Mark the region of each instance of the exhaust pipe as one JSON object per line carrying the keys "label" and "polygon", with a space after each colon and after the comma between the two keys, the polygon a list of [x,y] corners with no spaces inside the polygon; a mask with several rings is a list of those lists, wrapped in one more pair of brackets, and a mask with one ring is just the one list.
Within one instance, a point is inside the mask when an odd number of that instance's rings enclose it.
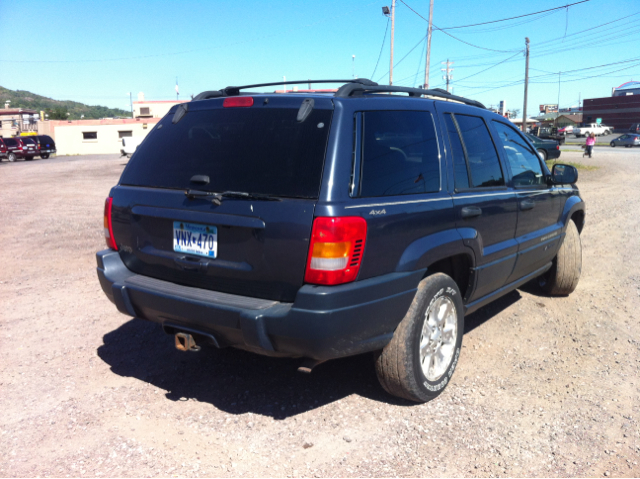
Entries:
{"label": "exhaust pipe", "polygon": [[320,364],[321,364],[326,361],[324,360],[318,360],[307,358],[302,361],[301,365],[297,368],[297,371],[301,373],[310,374],[314,368]]}
{"label": "exhaust pipe", "polygon": [[194,337],[190,334],[182,332],[175,333],[175,345],[178,350],[183,351],[193,351],[195,352],[200,351],[201,347],[196,344]]}

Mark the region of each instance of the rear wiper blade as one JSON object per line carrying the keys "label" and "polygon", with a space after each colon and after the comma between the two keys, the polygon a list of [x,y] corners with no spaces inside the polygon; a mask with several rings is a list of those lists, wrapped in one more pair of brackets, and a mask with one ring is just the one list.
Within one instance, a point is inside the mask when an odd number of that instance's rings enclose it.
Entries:
{"label": "rear wiper blade", "polygon": [[241,192],[236,191],[212,192],[191,189],[185,190],[185,195],[190,199],[194,199],[198,198],[203,199],[210,199],[214,204],[219,205],[221,204],[223,198],[232,198],[267,201],[281,201],[281,199],[277,197],[264,194]]}
{"label": "rear wiper blade", "polygon": [[239,192],[235,191],[226,191],[219,194],[222,198],[235,198],[255,200],[274,201],[282,201],[280,198],[273,196],[265,194],[255,193]]}

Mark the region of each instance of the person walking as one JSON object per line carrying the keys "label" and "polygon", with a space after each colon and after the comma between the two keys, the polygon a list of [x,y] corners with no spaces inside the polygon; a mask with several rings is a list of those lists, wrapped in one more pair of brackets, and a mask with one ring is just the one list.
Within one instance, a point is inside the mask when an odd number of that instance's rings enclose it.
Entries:
{"label": "person walking", "polygon": [[596,137],[595,133],[591,133],[587,138],[586,141],[585,154],[584,152],[583,157],[588,154],[589,158],[593,157],[592,156],[593,146],[595,145],[596,141]]}

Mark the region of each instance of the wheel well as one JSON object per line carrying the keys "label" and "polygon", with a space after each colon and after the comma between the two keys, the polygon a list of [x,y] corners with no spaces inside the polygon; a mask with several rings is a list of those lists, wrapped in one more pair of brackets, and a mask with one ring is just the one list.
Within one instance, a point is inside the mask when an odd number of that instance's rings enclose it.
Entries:
{"label": "wheel well", "polygon": [[448,274],[456,283],[463,298],[465,298],[469,289],[471,262],[471,260],[469,256],[465,254],[458,254],[460,255],[453,256],[439,260],[428,267],[427,274],[440,273]]}
{"label": "wheel well", "polygon": [[577,229],[580,234],[582,230],[584,225],[585,217],[584,211],[579,210],[574,213],[573,214],[570,219],[573,220],[576,225]]}

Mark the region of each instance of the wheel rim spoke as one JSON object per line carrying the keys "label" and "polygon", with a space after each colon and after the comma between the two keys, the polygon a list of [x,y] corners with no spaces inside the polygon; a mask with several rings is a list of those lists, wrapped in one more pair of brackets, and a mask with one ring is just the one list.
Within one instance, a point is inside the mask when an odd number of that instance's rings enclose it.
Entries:
{"label": "wheel rim spoke", "polygon": [[457,313],[455,305],[448,296],[441,296],[431,304],[425,313],[419,346],[419,353],[422,371],[428,381],[436,381],[443,376],[451,363],[457,338]]}

